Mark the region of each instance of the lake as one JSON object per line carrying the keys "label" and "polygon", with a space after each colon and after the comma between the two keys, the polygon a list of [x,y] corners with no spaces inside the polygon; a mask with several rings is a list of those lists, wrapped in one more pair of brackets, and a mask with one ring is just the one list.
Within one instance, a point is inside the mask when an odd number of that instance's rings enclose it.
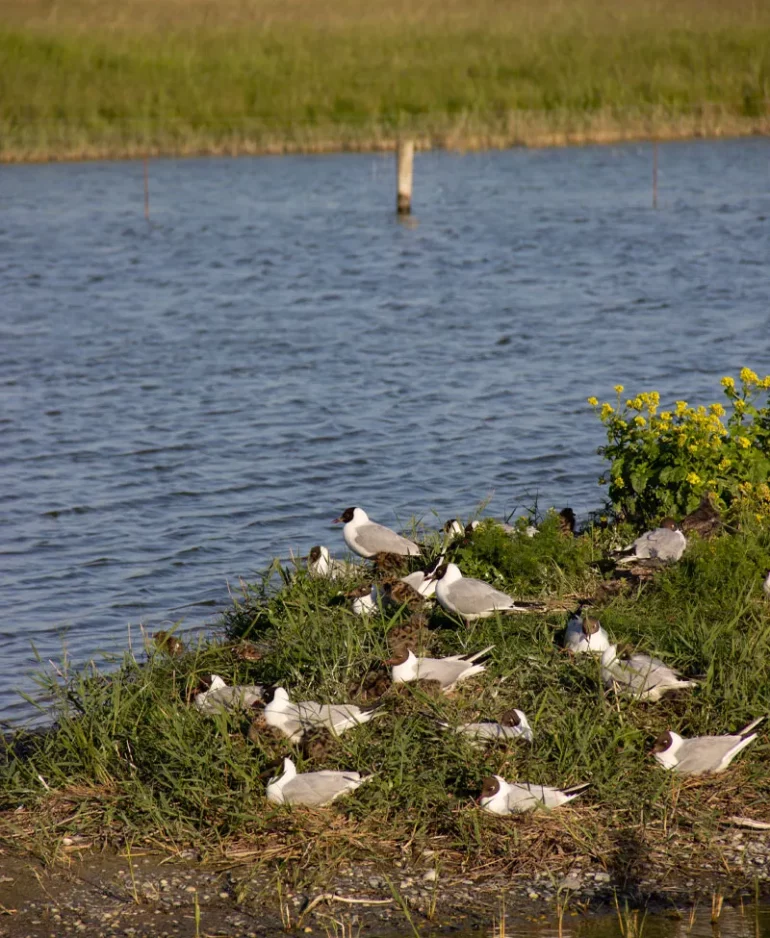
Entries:
{"label": "lake", "polygon": [[395,168],[392,154],[151,161],[149,169],[151,220],[143,219],[143,164],[127,162],[0,167],[0,587],[3,607],[0,717],[11,722],[30,719],[34,710],[17,692],[32,693],[35,658],[80,661],[142,643],[140,625],[150,632],[180,620],[182,630],[214,623],[232,588],[271,561],[323,542],[340,555],[345,545],[330,521],[349,505],[362,505],[374,519],[396,527],[416,515],[431,524],[470,513],[488,499],[487,512],[503,518],[531,507],[572,505],[580,516],[600,507],[603,433],[585,398],[611,399],[619,381],[631,392],[659,389],[665,401],[711,402],[720,398],[719,378],[748,364],[762,375],[770,371],[770,139],[665,144],[659,147],[659,207],[652,210],[652,145],[416,155],[414,217],[408,225],[395,218]]}

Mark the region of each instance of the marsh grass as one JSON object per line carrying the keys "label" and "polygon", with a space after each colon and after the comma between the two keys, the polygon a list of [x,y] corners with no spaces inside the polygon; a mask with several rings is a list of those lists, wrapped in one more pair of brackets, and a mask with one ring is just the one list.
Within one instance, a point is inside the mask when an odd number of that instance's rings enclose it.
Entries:
{"label": "marsh grass", "polygon": [[[651,704],[616,698],[602,688],[598,660],[571,659],[558,646],[566,615],[564,611],[493,617],[468,628],[435,609],[430,616],[431,639],[438,654],[494,647],[485,673],[448,697],[411,684],[391,689],[378,701],[384,715],[335,739],[322,766],[377,774],[352,796],[324,810],[287,809],[266,803],[264,784],[287,754],[303,769],[316,768],[289,742],[247,737],[248,715],[201,716],[187,701],[201,677],[218,672],[229,684],[281,682],[297,697],[349,701],[367,672],[389,654],[388,633],[406,618],[407,610],[358,619],[341,594],[371,575],[363,567],[343,583],[311,578],[301,569],[272,570],[244,589],[224,618],[226,638],[195,643],[176,658],[152,644],[115,662],[43,679],[54,700],[52,730],[8,739],[0,770],[0,834],[51,862],[62,853],[64,836],[88,836],[95,845],[160,849],[171,854],[194,848],[203,860],[252,864],[296,885],[322,885],[331,870],[354,859],[385,864],[435,850],[444,869],[475,877],[502,870],[520,876],[566,868],[579,856],[604,865],[621,882],[632,882],[643,864],[698,870],[726,814],[761,815],[770,793],[770,751],[765,734],[719,779],[680,780],[659,768],[647,754],[652,740],[667,726],[688,734],[733,731],[770,709],[770,610],[759,585],[770,553],[769,533],[747,521],[738,533],[691,544],[683,560],[645,585],[619,594],[596,610],[613,636],[654,652],[691,675],[702,675],[698,689]],[[594,594],[602,579],[596,566],[613,534],[596,528],[573,540],[561,534],[554,515],[547,515],[536,538],[509,537],[487,523],[456,549],[455,557],[468,574],[482,574],[517,597],[570,606],[576,597]],[[490,817],[473,805],[484,776],[491,774],[562,786],[589,781],[591,789],[567,809],[515,819]],[[438,724],[497,717],[511,705],[526,711],[536,741],[480,750]],[[244,638],[261,652],[260,660],[241,660],[238,647]],[[429,554],[442,549],[438,534],[429,541]]]}
{"label": "marsh grass", "polygon": [[166,153],[286,152],[307,150],[391,148],[398,134],[416,135],[421,146],[479,147],[767,132],[770,92],[770,7],[747,0],[624,4],[587,0],[540,3],[530,0],[404,4],[371,5],[354,0],[335,0],[328,4],[196,0],[183,6],[176,0],[51,4],[44,0],[9,0],[0,10],[0,57],[6,66],[0,75],[0,159],[35,159]]}

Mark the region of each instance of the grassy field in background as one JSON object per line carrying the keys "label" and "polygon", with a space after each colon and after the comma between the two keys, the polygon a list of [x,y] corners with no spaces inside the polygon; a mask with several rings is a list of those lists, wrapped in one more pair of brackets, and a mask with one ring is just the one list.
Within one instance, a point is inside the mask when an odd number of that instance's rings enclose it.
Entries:
{"label": "grassy field in background", "polygon": [[6,0],[0,10],[0,160],[24,160],[169,154],[274,152],[390,148],[400,133],[414,134],[422,146],[479,147],[758,133],[770,130],[770,3],[747,0],[676,0],[654,3],[590,0],[429,0],[375,4],[354,0],[331,0],[323,4],[306,0],[124,0]]}

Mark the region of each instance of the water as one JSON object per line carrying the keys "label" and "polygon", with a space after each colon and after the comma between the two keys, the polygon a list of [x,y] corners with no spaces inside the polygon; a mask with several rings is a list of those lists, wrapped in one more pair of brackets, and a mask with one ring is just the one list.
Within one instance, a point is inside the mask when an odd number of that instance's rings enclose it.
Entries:
{"label": "water", "polygon": [[358,155],[152,162],[150,170],[152,224],[142,218],[142,165],[130,163],[1,167],[0,174],[0,589],[2,594],[0,716],[17,721],[32,712],[15,690],[31,691],[32,641],[44,660],[121,650],[142,624],[151,630],[181,619],[186,629],[214,621],[231,585],[278,557],[324,542],[340,552],[343,540],[329,520],[354,503],[384,523],[467,514],[489,496],[489,511],[501,517],[533,504],[573,505],[579,515],[599,506],[602,430],[585,403],[586,396],[612,397],[616,381],[634,390],[659,389],[666,399],[715,400],[720,376],[747,365],[770,372],[767,259],[770,254],[770,141],[760,140],[675,144],[660,147],[660,209],[652,211],[650,146],[417,155],[414,227],[395,221],[393,157]]}
{"label": "water", "polygon": [[628,909],[623,901],[619,900],[619,910],[595,915],[579,915],[567,905],[560,930],[555,910],[541,920],[532,917],[518,918],[507,915],[502,928],[499,921],[484,931],[465,932],[454,928],[451,933],[457,938],[768,938],[770,934],[770,909],[766,905],[754,906],[747,897],[742,905],[738,900],[735,906],[725,906],[715,921],[711,921],[710,910],[704,907],[687,909],[673,907],[667,912]]}

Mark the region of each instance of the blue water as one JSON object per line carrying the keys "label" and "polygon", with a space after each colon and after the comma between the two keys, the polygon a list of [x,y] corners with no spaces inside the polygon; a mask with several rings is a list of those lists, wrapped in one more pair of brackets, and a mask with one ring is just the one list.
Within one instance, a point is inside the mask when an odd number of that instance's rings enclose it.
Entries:
{"label": "blue water", "polygon": [[393,157],[370,155],[155,161],[150,164],[151,222],[143,220],[142,165],[128,162],[0,167],[0,639],[0,717],[26,719],[32,711],[16,692],[32,690],[33,641],[42,658],[85,660],[103,650],[118,651],[141,633],[181,619],[183,629],[214,622],[234,586],[270,561],[324,542],[341,554],[342,537],[329,523],[347,505],[360,504],[375,519],[395,526],[417,514],[431,523],[469,513],[485,498],[493,515],[568,503],[581,515],[599,506],[602,431],[584,398],[614,396],[613,384],[697,402],[719,399],[719,378],[747,364],[763,375],[770,370],[770,140],[673,143],[660,146],[659,209],[651,209],[651,146],[417,155],[413,225],[395,220]]}

